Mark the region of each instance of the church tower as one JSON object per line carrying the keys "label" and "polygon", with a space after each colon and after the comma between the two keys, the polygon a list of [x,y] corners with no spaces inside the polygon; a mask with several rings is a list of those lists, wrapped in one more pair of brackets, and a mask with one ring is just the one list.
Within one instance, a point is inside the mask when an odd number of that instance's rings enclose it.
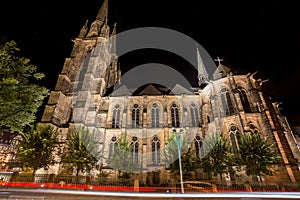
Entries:
{"label": "church tower", "polygon": [[[41,121],[43,123],[50,123],[58,127],[66,127],[72,119],[71,113],[73,112],[82,108],[89,109],[88,107],[95,105],[87,105],[89,100],[92,98],[98,98],[94,95],[102,96],[107,88],[112,87],[120,77],[120,71],[118,67],[118,61],[115,52],[115,41],[108,42],[109,38],[114,34],[116,34],[116,24],[111,32],[108,23],[108,0],[104,0],[100,9],[94,21],[89,25],[88,21],[84,24],[77,38],[73,40],[74,44],[70,57],[65,59],[63,68],[58,78],[55,88],[51,93],[43,114]],[[101,60],[95,55],[97,50],[101,48],[101,51],[103,60]],[[76,99],[78,104],[74,105],[74,100]],[[88,87],[89,91],[89,95],[86,91]],[[86,99],[87,95],[90,99]],[[84,100],[79,99],[83,97]]]}

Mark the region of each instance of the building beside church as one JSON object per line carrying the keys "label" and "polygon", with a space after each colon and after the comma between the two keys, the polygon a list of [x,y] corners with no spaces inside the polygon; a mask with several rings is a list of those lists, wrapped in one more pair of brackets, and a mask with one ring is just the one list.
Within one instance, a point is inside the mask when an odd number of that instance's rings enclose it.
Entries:
{"label": "building beside church", "polygon": [[[116,34],[116,24],[112,28],[108,23],[108,0],[104,0],[99,12],[95,20],[91,24],[87,21],[74,41],[74,46],[69,58],[65,59],[62,71],[59,75],[55,88],[51,93],[40,122],[42,124],[51,124],[58,128],[64,141],[69,130],[81,125],[85,126],[96,135],[96,140],[102,145],[105,156],[109,157],[112,150],[120,135],[128,133],[134,147],[132,151],[134,157],[142,167],[141,172],[145,172],[145,177],[152,178],[153,182],[166,182],[166,173],[161,157],[161,150],[165,147],[167,139],[172,133],[172,127],[178,131],[180,127],[187,136],[192,146],[199,153],[203,139],[208,132],[222,132],[227,135],[234,149],[239,149],[238,139],[240,135],[247,131],[257,131],[270,140],[277,143],[277,148],[281,155],[282,159],[278,167],[281,169],[277,177],[267,177],[266,180],[300,181],[299,165],[300,161],[300,154],[292,132],[286,119],[280,112],[277,103],[272,102],[269,97],[265,95],[262,89],[263,81],[254,77],[255,73],[242,74],[234,73],[231,69],[220,62],[210,78],[201,59],[200,52],[195,50],[197,54],[199,87],[191,89],[178,84],[171,89],[155,83],[142,86],[137,91],[132,91],[124,85],[116,89],[121,77],[121,70],[116,53],[116,41],[112,39],[108,45],[100,45]],[[60,173],[61,166],[56,166],[51,170],[56,174]],[[108,168],[108,163],[103,161]]]}

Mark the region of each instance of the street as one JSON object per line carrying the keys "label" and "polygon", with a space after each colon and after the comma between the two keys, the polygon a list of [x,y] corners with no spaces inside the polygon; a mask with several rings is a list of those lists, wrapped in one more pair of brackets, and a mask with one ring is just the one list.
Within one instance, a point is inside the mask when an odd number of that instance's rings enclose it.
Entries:
{"label": "street", "polygon": [[108,192],[86,191],[63,190],[45,189],[22,189],[4,188],[0,188],[0,199],[19,200],[23,199],[26,200],[30,199],[33,200],[55,200],[78,199],[83,200],[92,199],[99,200],[103,199],[108,200],[131,199],[184,199],[188,200],[197,199],[206,199],[210,200],[215,199],[226,199],[224,200],[235,199],[247,200],[258,199],[276,199],[280,200],[287,199],[300,199],[300,193],[290,192],[258,192],[226,193],[187,193],[183,194],[177,193],[131,193],[127,192],[123,193],[117,192]]}

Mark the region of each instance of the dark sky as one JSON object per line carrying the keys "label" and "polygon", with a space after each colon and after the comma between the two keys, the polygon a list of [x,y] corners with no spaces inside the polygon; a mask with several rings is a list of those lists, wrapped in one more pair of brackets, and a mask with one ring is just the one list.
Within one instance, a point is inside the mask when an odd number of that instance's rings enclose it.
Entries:
{"label": "dark sky", "polygon": [[[177,1],[165,0],[109,0],[109,22],[111,26],[117,21],[117,31],[119,32],[139,27],[150,26],[169,28],[187,35],[195,40],[214,58],[219,57],[223,58],[223,64],[247,72],[253,72],[258,71],[257,78],[270,79],[263,85],[274,101],[281,102],[282,113],[287,116],[291,126],[300,126],[300,106],[298,102],[299,95],[300,76],[299,54],[300,38],[299,24],[300,14],[296,1],[276,0],[227,1],[215,0],[206,1],[202,0]],[[49,88],[53,88],[64,63],[65,58],[70,56],[73,44],[70,40],[77,37],[80,30],[86,20],[94,21],[103,0],[93,0],[77,1],[71,0],[34,1],[10,0],[0,7],[0,36],[15,40],[20,48],[23,55],[31,59],[31,62],[37,65],[39,70],[47,75],[45,82]],[[147,56],[145,63],[167,57],[156,51]],[[131,59],[135,55],[128,55],[127,59],[130,64],[137,64]],[[119,60],[126,61],[126,55]],[[139,58],[144,52],[138,52]],[[125,65],[121,63],[121,67]]]}

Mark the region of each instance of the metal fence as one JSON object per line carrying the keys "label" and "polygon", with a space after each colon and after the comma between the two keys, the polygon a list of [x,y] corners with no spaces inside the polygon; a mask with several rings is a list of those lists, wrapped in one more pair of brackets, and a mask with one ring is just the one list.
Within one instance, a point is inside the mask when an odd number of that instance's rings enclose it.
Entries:
{"label": "metal fence", "polygon": [[[141,186],[136,186],[133,179],[127,179],[107,177],[75,176],[48,174],[35,174],[35,175],[23,173],[6,173],[0,172],[1,184],[2,186],[39,187],[59,188],[68,189],[81,189],[111,191],[128,191],[151,192],[166,192],[181,193],[181,184],[166,185],[166,184],[159,186],[143,186],[143,184],[137,184]],[[192,192],[283,192],[300,192],[300,182],[260,183],[255,182],[224,184],[216,183],[208,181],[187,181],[183,183],[185,193]]]}

